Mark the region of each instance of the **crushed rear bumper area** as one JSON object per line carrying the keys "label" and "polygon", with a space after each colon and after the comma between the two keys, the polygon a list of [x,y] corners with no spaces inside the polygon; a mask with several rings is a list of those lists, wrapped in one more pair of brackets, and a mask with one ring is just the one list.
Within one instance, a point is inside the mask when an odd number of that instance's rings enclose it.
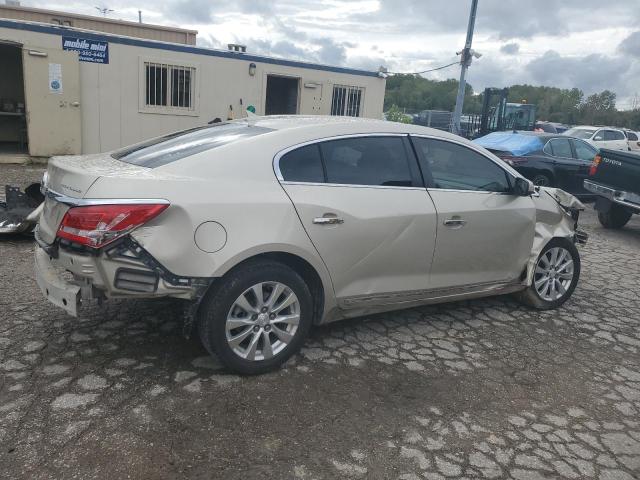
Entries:
{"label": "crushed rear bumper area", "polygon": [[58,241],[54,244],[48,245],[41,240],[36,229],[35,238],[39,245],[35,253],[36,280],[43,293],[51,302],[67,311],[70,315],[77,316],[81,305],[90,301],[112,298],[139,298],[172,297],[190,300],[197,296],[203,284],[209,285],[209,280],[176,276],[167,271],[145,250],[130,238],[123,239],[96,252],[80,248],[73,249],[69,244],[63,248]]}
{"label": "crushed rear bumper area", "polygon": [[52,303],[64,309],[72,316],[77,316],[79,306],[81,301],[80,292],[80,286],[71,283],[63,278],[60,273],[55,267],[46,251],[37,247],[35,254],[35,267],[36,281],[44,296]]}

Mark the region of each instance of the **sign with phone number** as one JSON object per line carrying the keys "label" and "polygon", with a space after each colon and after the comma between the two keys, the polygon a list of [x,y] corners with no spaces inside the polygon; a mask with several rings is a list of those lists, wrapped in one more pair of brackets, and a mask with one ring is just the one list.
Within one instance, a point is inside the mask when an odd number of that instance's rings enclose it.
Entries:
{"label": "sign with phone number", "polygon": [[94,40],[77,37],[62,36],[62,44],[63,50],[77,51],[79,55],[79,61],[94,63],[109,64],[109,59],[108,42]]}

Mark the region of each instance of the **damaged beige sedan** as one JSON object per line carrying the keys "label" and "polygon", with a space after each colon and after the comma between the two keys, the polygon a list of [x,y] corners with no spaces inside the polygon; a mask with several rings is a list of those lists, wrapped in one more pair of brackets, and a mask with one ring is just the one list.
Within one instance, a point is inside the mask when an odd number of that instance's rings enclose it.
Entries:
{"label": "damaged beige sedan", "polygon": [[412,125],[350,118],[285,116],[252,118],[183,131],[107,154],[51,159],[44,183],[46,199],[36,234],[36,270],[39,287],[50,301],[76,316],[88,302],[113,298],[175,297],[185,300],[185,327],[197,330],[206,348],[237,373],[260,373],[277,367],[300,348],[312,325],[368,314],[428,304],[514,293],[522,302],[536,309],[558,308],[572,295],[580,275],[580,258],[575,244],[586,241],[586,235],[576,228],[581,202],[561,190],[536,187],[488,151],[448,133]]}

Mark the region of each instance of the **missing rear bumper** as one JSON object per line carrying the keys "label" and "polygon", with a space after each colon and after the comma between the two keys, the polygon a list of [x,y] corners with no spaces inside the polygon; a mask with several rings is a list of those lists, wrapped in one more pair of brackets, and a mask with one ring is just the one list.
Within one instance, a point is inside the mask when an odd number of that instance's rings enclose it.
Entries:
{"label": "missing rear bumper", "polygon": [[73,284],[61,277],[58,271],[53,265],[49,256],[44,250],[37,248],[35,255],[35,265],[36,281],[44,296],[52,303],[62,308],[76,318],[81,301],[80,295],[81,287]]}

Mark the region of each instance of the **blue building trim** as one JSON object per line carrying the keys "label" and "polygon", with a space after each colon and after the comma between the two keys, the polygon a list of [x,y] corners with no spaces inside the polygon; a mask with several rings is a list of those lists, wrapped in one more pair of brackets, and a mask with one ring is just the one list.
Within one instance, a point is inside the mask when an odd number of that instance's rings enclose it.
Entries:
{"label": "blue building trim", "polygon": [[4,28],[50,34],[62,36],[71,34],[78,35],[88,39],[119,44],[157,49],[238,60],[249,62],[287,66],[292,67],[370,77],[377,77],[379,73],[369,71],[324,65],[298,61],[294,61],[228,51],[215,50],[194,46],[170,43],[99,33],[67,27],[0,19],[0,28]]}

